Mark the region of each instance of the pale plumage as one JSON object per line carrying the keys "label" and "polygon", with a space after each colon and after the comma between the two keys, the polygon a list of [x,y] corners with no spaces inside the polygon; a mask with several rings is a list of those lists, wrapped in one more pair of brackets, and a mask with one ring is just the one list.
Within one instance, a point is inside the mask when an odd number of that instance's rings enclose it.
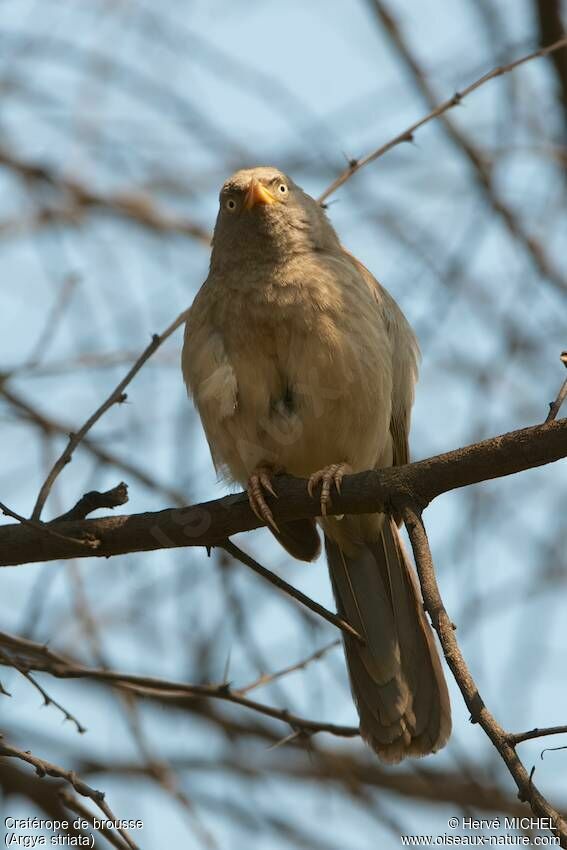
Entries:
{"label": "pale plumage", "polygon": [[[416,339],[396,303],[361,264],[343,248],[321,207],[276,168],[261,168],[235,173],[221,191],[209,276],[195,299],[187,322],[182,362],[185,381],[199,411],[217,471],[227,479],[250,487],[252,505],[262,505],[262,481],[280,470],[304,478],[335,463],[347,464],[354,472],[408,461],[408,432],[418,356]],[[447,692],[430,628],[423,614],[419,592],[393,522],[378,515],[323,519],[329,564],[338,607],[367,638],[367,648],[347,642],[347,659],[363,735],[386,762],[432,751],[443,745],[451,729]],[[277,529],[277,537],[295,556],[310,559],[318,552],[317,538],[309,519]]]}

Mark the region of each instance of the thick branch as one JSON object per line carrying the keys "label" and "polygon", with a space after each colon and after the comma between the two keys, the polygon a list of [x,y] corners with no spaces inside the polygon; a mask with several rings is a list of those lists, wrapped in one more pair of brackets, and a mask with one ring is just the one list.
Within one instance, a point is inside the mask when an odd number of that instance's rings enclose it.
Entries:
{"label": "thick branch", "polygon": [[[26,563],[90,556],[105,557],[139,551],[148,551],[174,547],[222,545],[233,534],[257,528],[261,524],[251,510],[244,493],[180,509],[169,509],[158,512],[50,524],[63,536],[80,539],[86,536],[98,541],[97,549],[83,548],[29,526],[13,524],[0,527],[0,566],[13,566]],[[361,473],[345,478],[341,495],[333,494],[333,505],[338,513],[355,514],[387,510],[413,502],[423,508],[436,496],[454,489],[524,471],[567,457],[567,418],[557,421],[512,432],[410,465]],[[317,515],[319,510],[318,500],[309,498],[304,480],[281,476],[275,483],[280,499],[270,502],[275,518],[282,521]]]}

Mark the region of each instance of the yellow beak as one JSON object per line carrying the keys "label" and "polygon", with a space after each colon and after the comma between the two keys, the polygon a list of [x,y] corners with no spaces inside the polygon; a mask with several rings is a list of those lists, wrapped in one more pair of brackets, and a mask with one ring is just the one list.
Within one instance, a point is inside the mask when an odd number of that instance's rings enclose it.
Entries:
{"label": "yellow beak", "polygon": [[256,178],[252,178],[244,200],[244,209],[249,210],[258,204],[266,205],[275,203],[276,199]]}

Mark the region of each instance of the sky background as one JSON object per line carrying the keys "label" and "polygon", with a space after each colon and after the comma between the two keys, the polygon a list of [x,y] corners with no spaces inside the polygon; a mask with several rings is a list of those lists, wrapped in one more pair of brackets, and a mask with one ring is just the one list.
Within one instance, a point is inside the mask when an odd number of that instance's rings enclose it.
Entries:
{"label": "sky background", "polygon": [[[168,217],[213,230],[219,186],[234,169],[257,164],[279,165],[312,195],[320,194],[351,158],[365,154],[431,111],[369,2],[175,2],[20,0],[0,3],[0,150],[87,186],[107,199],[134,192]],[[423,356],[410,442],[417,459],[543,420],[564,376],[559,357],[565,338],[565,127],[551,62],[540,60],[482,87],[449,116],[489,166],[494,191],[544,250],[558,274],[550,281],[496,211],[466,157],[438,120],[355,176],[329,200],[329,214],[343,241],[393,294],[419,335]],[[103,401],[150,339],[190,304],[207,273],[208,245],[169,228],[151,231],[109,205],[76,211],[68,194],[43,181],[24,181],[14,167],[0,167],[0,368],[9,391],[57,425],[48,434],[0,395],[0,501],[28,516],[44,476],[72,431]],[[137,713],[150,749],[169,765],[194,807],[190,811],[146,777],[92,765],[142,763],[138,742],[118,696],[79,682],[40,679],[89,729],[81,738],[14,670],[2,670],[2,683],[13,695],[0,701],[0,723],[13,742],[60,764],[80,766],[93,785],[104,788],[115,814],[144,819],[141,847],[219,848],[312,846],[274,825],[279,818],[329,848],[399,847],[395,832],[444,833],[455,804],[433,804],[374,788],[359,801],[341,785],[301,779],[288,767],[320,757],[246,738],[232,741],[199,715],[144,703]],[[0,629],[30,636],[90,663],[188,681],[222,681],[225,671],[236,685],[300,660],[337,637],[329,625],[308,626],[295,607],[245,568],[218,554],[190,549],[6,569],[0,576]],[[566,722],[564,598],[565,586],[565,462],[439,497],[425,514],[443,597],[482,695],[504,727],[517,730]],[[109,411],[92,432],[93,443],[114,455],[106,464],[83,447],[59,478],[46,507],[46,519],[69,509],[84,492],[128,481],[130,501],[120,512],[131,513],[221,497],[226,488],[216,481],[201,427],[187,399],[179,368],[180,331],[168,341],[128,389],[128,402]],[[518,0],[496,3],[430,0],[420,4],[390,0],[389,6],[439,102],[492,68],[538,47],[535,4]],[[316,663],[257,693],[258,698],[320,720],[356,723],[340,647]],[[455,732],[442,754],[392,772],[436,770],[495,784],[513,798],[514,786],[480,729],[474,727],[449,674]],[[236,539],[240,546],[322,604],[334,607],[325,566],[294,563],[263,530]],[[551,800],[566,803],[566,751],[541,754],[542,742],[522,744],[521,756]],[[373,757],[359,740],[343,741],[319,734],[316,745],[370,763]],[[35,814],[28,800],[10,796],[2,815]],[[239,719],[246,709],[216,705],[224,716]],[[231,760],[249,769],[249,776],[227,766]]]}

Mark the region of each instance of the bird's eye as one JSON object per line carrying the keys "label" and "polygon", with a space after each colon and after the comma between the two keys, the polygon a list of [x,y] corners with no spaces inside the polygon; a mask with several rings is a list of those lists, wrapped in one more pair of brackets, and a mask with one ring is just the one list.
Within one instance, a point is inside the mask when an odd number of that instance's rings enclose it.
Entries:
{"label": "bird's eye", "polygon": [[287,194],[288,190],[288,189],[285,183],[279,183],[278,188],[278,192],[282,195],[283,195]]}
{"label": "bird's eye", "polygon": [[225,200],[224,207],[230,212],[234,212],[236,209],[237,205],[235,199],[231,197],[229,197],[229,198]]}

